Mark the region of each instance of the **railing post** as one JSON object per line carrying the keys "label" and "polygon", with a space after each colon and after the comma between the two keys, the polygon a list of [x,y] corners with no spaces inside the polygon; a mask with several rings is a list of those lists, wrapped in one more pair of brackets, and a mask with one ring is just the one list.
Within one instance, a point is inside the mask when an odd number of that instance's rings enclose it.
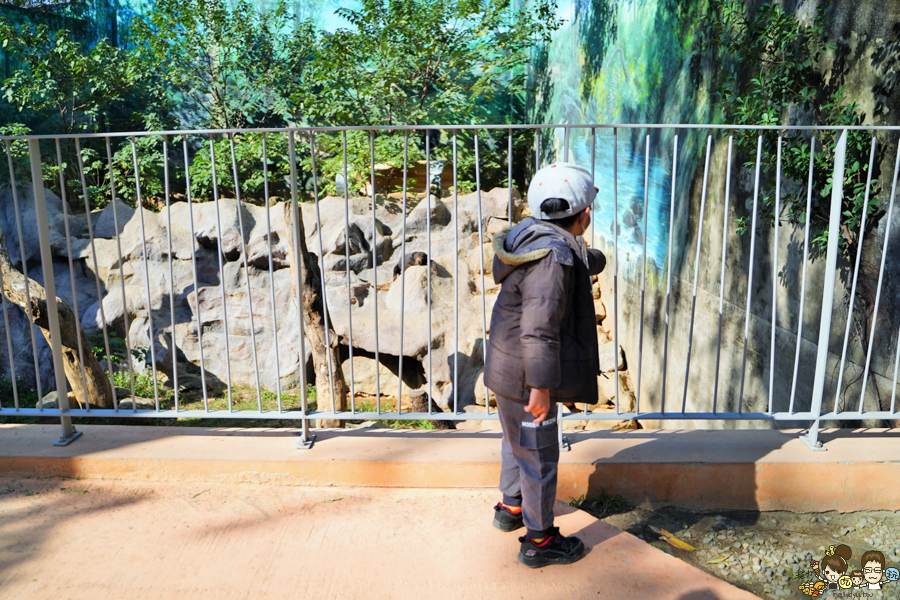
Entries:
{"label": "railing post", "polygon": [[557,404],[558,409],[557,413],[558,441],[559,447],[561,452],[567,452],[571,450],[570,444],[567,436],[563,436],[563,407],[561,403]]}
{"label": "railing post", "polygon": [[288,131],[288,150],[290,173],[291,211],[291,221],[290,226],[292,230],[289,237],[293,242],[293,254],[296,267],[295,271],[296,299],[298,311],[298,323],[300,331],[300,354],[301,404],[302,417],[301,424],[301,437],[296,445],[296,449],[311,449],[317,436],[310,431],[308,407],[305,353],[305,336],[303,316],[303,260],[301,254],[301,240],[300,235],[302,214],[299,208],[298,201],[297,170],[294,133]]}
{"label": "railing post", "polygon": [[[51,347],[61,421],[61,436],[53,445],[66,446],[83,433],[75,430],[70,417],[65,414],[69,409],[67,391],[67,383],[64,370],[59,319],[51,250],[49,238],[49,226],[40,153],[39,140],[29,138],[28,143],[40,250],[49,325],[49,340]],[[26,284],[28,286],[28,276],[25,272]],[[35,377],[41,377],[38,372]]]}
{"label": "railing post", "polygon": [[821,315],[816,364],[811,407],[811,412],[817,416],[806,434],[800,437],[801,441],[812,450],[822,451],[826,449],[818,439],[828,355],[828,348],[832,319],[835,280],[838,254],[839,228],[840,224],[847,139],[847,131],[843,129],[836,145],[832,184],[832,189],[823,290]]}

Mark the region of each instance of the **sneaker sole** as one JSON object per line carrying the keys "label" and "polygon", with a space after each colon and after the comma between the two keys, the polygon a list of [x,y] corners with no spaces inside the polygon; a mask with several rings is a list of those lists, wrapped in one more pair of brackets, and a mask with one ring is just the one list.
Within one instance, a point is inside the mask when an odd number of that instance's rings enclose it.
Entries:
{"label": "sneaker sole", "polygon": [[573,557],[568,558],[548,559],[528,562],[521,552],[517,556],[519,562],[527,567],[535,569],[553,565],[563,565],[575,563],[583,558],[587,555],[587,550],[583,549],[581,553]]}
{"label": "sneaker sole", "polygon": [[495,518],[491,524],[497,529],[503,532],[511,532],[524,527],[523,521],[519,521],[515,523],[508,524],[504,524]]}

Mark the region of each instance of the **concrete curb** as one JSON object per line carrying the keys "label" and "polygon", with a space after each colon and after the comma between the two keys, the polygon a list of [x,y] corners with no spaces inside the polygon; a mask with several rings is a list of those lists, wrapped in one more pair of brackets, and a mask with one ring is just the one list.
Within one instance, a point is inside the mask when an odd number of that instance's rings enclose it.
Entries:
{"label": "concrete curb", "polygon": [[[320,430],[313,450],[294,450],[298,431],[282,429],[211,429],[145,426],[83,426],[85,436],[65,448],[51,446],[59,429],[48,425],[0,425],[0,476],[232,483],[248,482],[284,485],[440,488],[496,488],[501,450],[497,432],[429,432],[370,429],[360,431]],[[633,504],[682,506],[697,509],[786,510],[798,512],[877,510],[900,510],[900,430],[834,430],[821,433],[828,452],[811,452],[797,440],[797,432],[762,430],[658,430],[571,434],[572,451],[561,456],[558,497],[563,500],[582,495],[619,494]]]}

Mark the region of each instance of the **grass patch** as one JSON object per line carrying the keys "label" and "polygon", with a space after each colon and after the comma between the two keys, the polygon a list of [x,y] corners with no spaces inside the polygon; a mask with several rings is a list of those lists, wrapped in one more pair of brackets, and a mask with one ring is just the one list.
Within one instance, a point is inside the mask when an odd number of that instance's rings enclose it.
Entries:
{"label": "grass patch", "polygon": [[[73,424],[173,426],[204,427],[295,428],[301,426],[298,419],[247,419],[217,418],[212,414],[210,417],[190,418],[185,417],[156,419],[120,417],[73,417]],[[258,401],[256,386],[232,385],[231,406],[233,411],[258,411],[261,403],[263,411],[278,412],[278,394],[264,388],[260,388],[260,397]],[[135,393],[139,398],[139,403],[154,403],[153,377],[149,370],[135,374]],[[179,393],[178,410],[204,411],[206,407],[203,400],[202,391],[198,389]],[[210,411],[229,411],[228,391],[223,388],[208,393],[207,403]],[[0,414],[0,423],[55,424],[59,422],[59,417],[10,416]],[[37,408],[39,398],[36,389],[25,388],[18,384],[19,408]],[[0,399],[5,409],[13,408],[12,384],[8,379],[0,378]],[[300,411],[302,406],[302,395],[282,393],[281,398],[283,411]],[[159,386],[160,410],[175,410],[175,392]],[[119,397],[120,402],[130,400],[130,374],[126,371],[114,373],[114,380],[117,387],[129,390],[129,397]],[[316,411],[316,390],[310,383],[307,387],[308,410]]]}
{"label": "grass patch", "polygon": [[[430,430],[435,429],[433,422],[427,420],[417,419],[413,420],[405,419],[384,419],[377,422],[393,429],[419,429]],[[355,405],[357,412],[377,412],[377,407],[374,401],[357,399]],[[396,401],[386,399],[382,399],[381,406],[383,412],[396,412]],[[362,421],[352,421],[355,423],[362,423]]]}
{"label": "grass patch", "polygon": [[[289,428],[300,427],[300,421],[295,419],[250,419],[218,418],[213,413],[210,417],[146,418],[110,417],[95,418],[73,417],[73,424],[130,425],[204,427]],[[258,398],[256,386],[248,385],[233,385],[231,391],[231,411],[253,411],[278,412],[278,394],[262,387]],[[178,393],[178,410],[183,411],[205,411],[207,406],[210,412],[229,411],[229,397],[225,387],[209,392],[205,403],[200,389]],[[139,399],[139,410],[146,403],[155,404],[153,376],[149,369],[135,374],[134,383],[135,394]],[[378,423],[393,429],[435,429],[433,422],[427,420],[381,419]],[[33,417],[0,415],[0,423],[55,424],[59,422],[58,417]],[[39,400],[36,389],[23,388],[21,382],[17,387],[20,408],[36,408]],[[303,397],[299,394],[281,393],[281,403],[283,411],[301,411]],[[127,371],[116,371],[113,377],[117,388],[128,390],[128,396],[119,395],[119,402],[130,401],[131,378]],[[158,384],[160,410],[175,410],[175,392]],[[12,384],[8,379],[0,378],[0,400],[5,408],[13,408]],[[357,412],[377,412],[374,400],[356,398],[355,405]],[[308,383],[306,396],[308,411],[317,411],[316,388]],[[396,412],[396,399],[383,398],[381,404],[382,412]],[[348,424],[361,424],[362,420],[349,420]],[[323,410],[331,410],[327,402]]]}
{"label": "grass patch", "polygon": [[[19,406],[22,408],[33,408],[37,406],[38,400],[38,393],[36,389],[24,386],[20,379],[17,378],[16,391],[18,396]],[[4,377],[0,377],[0,401],[5,409],[14,408],[15,405],[12,381],[8,378]]]}
{"label": "grass patch", "polygon": [[625,499],[618,495],[611,495],[601,492],[600,498],[589,499],[583,494],[577,498],[570,497],[569,502],[570,506],[583,510],[598,519],[603,519],[613,515],[620,514],[630,511],[633,507],[629,505]]}

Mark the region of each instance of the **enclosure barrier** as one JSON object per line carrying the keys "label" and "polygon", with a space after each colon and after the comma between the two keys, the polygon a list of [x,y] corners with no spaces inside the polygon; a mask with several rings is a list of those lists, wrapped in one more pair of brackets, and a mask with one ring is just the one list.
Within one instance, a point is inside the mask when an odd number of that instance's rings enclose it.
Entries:
{"label": "enclosure barrier", "polygon": [[[559,419],[591,421],[596,419],[630,420],[629,419],[736,420],[736,419],[810,422],[810,426],[802,438],[813,449],[824,449],[817,439],[821,421],[858,421],[863,419],[900,419],[895,400],[900,354],[896,340],[889,341],[895,354],[889,410],[877,403],[874,410],[865,409],[882,289],[889,271],[885,267],[891,235],[900,153],[897,154],[886,208],[882,200],[878,210],[886,211],[874,303],[869,330],[860,334],[860,340],[865,339],[865,369],[858,405],[838,407],[855,310],[863,310],[856,301],[865,239],[878,233],[867,221],[875,212],[871,206],[872,174],[880,144],[884,145],[884,138],[894,136],[898,128],[852,127],[842,128],[713,126],[713,125],[521,125],[475,126],[430,126],[424,136],[427,190],[422,201],[426,203],[427,315],[413,315],[428,320],[428,352],[423,363],[427,381],[428,412],[404,411],[399,400],[404,395],[403,360],[399,360],[399,395],[394,410],[383,410],[378,368],[376,370],[375,410],[358,411],[352,373],[354,341],[350,260],[350,177],[348,172],[348,133],[368,133],[368,184],[371,186],[373,319],[376,365],[379,362],[376,135],[403,135],[402,220],[401,242],[398,255],[403,266],[407,258],[408,175],[410,136],[422,136],[423,127],[284,128],[284,129],[137,132],[119,134],[2,137],[9,163],[11,198],[20,260],[19,269],[28,274],[20,197],[27,184],[16,180],[14,149],[26,141],[44,286],[48,299],[57,295],[44,183],[46,163],[42,163],[41,142],[54,145],[65,224],[65,242],[82,370],[79,375],[85,388],[84,355],[92,348],[84,348],[81,335],[85,307],[79,305],[73,264],[73,240],[69,229],[69,216],[64,204],[68,201],[64,170],[76,168],[87,222],[87,243],[93,250],[95,243],[94,217],[90,204],[92,194],[86,180],[81,142],[105,143],[115,237],[120,267],[123,263],[121,239],[122,225],[116,211],[117,176],[111,141],[123,141],[132,147],[133,181],[127,183],[133,187],[136,206],[143,206],[139,141],[158,140],[162,153],[164,206],[160,210],[167,219],[171,356],[177,352],[175,336],[175,292],[172,273],[172,172],[181,171],[179,177],[184,177],[190,229],[193,233],[196,198],[191,198],[191,154],[196,152],[194,141],[203,138],[209,149],[213,202],[216,204],[218,277],[224,277],[222,222],[220,217],[220,170],[217,168],[215,140],[228,140],[231,156],[217,157],[231,162],[255,371],[256,410],[236,410],[232,402],[232,355],[229,347],[227,304],[223,282],[222,297],[228,409],[211,409],[208,396],[208,366],[204,363],[203,330],[199,304],[200,281],[198,279],[197,258],[191,245],[196,336],[200,342],[199,372],[202,382],[203,409],[185,409],[180,404],[176,358],[172,358],[174,403],[171,407],[161,402],[160,383],[157,380],[157,341],[159,315],[152,309],[144,210],[139,210],[151,371],[155,409],[140,409],[135,395],[135,376],[133,360],[125,360],[125,367],[115,365],[110,351],[110,330],[105,313],[96,252],[91,251],[106,361],[105,368],[113,391],[113,409],[99,409],[87,403],[84,408],[70,408],[66,394],[59,393],[58,408],[21,406],[18,392],[14,341],[10,330],[10,311],[19,309],[7,297],[0,278],[12,398],[0,398],[0,416],[59,416],[63,431],[56,444],[68,444],[79,435],[72,426],[72,417],[295,419],[302,425],[303,435],[298,447],[308,447],[312,442],[310,419],[372,420],[372,419],[425,419],[446,421],[498,419],[488,400],[476,413],[463,410],[459,404],[459,360],[453,360],[453,394],[448,410],[435,410],[431,357],[432,345],[432,204],[437,196],[432,194],[433,131],[446,137],[443,146],[452,155],[452,194],[445,200],[458,218],[458,136],[465,131],[474,145],[470,149],[474,155],[475,194],[478,200],[478,244],[481,249],[479,280],[481,315],[464,314],[465,319],[480,319],[482,349],[488,338],[488,310],[486,301],[485,243],[489,232],[482,214],[482,149],[478,137],[487,131],[493,142],[506,138],[506,178],[509,194],[507,220],[512,223],[516,213],[513,193],[514,142],[533,137],[534,170],[556,159],[583,163],[589,156],[591,172],[601,190],[595,206],[596,222],[604,215],[613,220],[608,235],[605,220],[591,227],[588,242],[611,251],[604,277],[612,279],[612,347],[618,350],[620,342],[620,278],[622,277],[621,212],[619,187],[622,180],[619,164],[623,146],[629,146],[634,169],[630,176],[635,189],[643,190],[641,231],[632,235],[629,250],[639,250],[639,258],[628,263],[641,273],[626,278],[623,292],[639,297],[640,307],[631,306],[631,311],[639,310],[635,371],[634,410],[620,410],[620,386],[616,385],[614,411],[587,412],[587,404],[582,411],[564,414],[560,405]],[[340,341],[349,347],[351,376],[350,377],[350,410],[335,411],[335,386],[329,380],[330,398],[318,398],[315,410],[308,406],[306,369],[300,366],[301,399],[298,407],[285,408],[280,373],[277,376],[277,408],[264,409],[258,346],[255,338],[253,295],[248,267],[248,254],[241,207],[241,188],[234,141],[245,135],[261,135],[261,173],[255,174],[263,178],[276,370],[281,367],[277,334],[276,294],[273,273],[272,223],[270,219],[269,189],[271,183],[269,169],[272,140],[287,141],[287,155],[279,157],[289,163],[289,204],[294,222],[301,218],[300,161],[309,160],[317,237],[311,251],[319,262],[322,302],[329,305],[319,205],[321,179],[316,170],[324,155],[316,150],[317,137],[340,136],[343,190],[341,191],[345,203],[345,260],[349,333]],[[849,133],[858,137],[865,135],[870,150],[861,218],[855,232],[841,221],[846,209],[845,186],[832,185],[829,199],[823,289],[811,291],[813,297],[821,293],[821,310],[811,398],[798,397],[808,266],[812,249],[810,226],[814,195],[824,196],[822,189],[813,189],[817,157],[825,152],[831,155],[831,182],[844,181]],[[749,238],[738,410],[723,410],[720,403],[720,361],[723,356],[723,314],[725,313],[726,270],[728,269],[729,233],[733,229],[730,203],[735,194],[735,136],[756,135],[755,160],[752,163],[752,205],[748,232],[738,239],[741,254]],[[762,146],[772,140],[777,146],[774,196],[774,245],[769,283],[772,289],[767,408],[765,410],[744,410],[745,385],[762,374],[747,371],[760,211],[767,210],[760,183],[766,178]],[[805,222],[802,239],[793,250],[802,268],[799,315],[796,315],[797,329],[791,382],[776,378],[776,339],[778,335],[779,303],[776,297],[780,270],[786,266],[787,258],[779,262],[779,228],[782,220],[782,193],[786,184],[797,190],[805,188]],[[687,411],[689,383],[703,244],[708,250],[721,244],[720,262],[714,272],[719,273],[714,385],[708,397],[707,410]],[[849,272],[852,280],[834,402],[830,407],[823,403],[834,314],[834,291],[839,266],[839,241],[843,235],[856,239],[855,259]],[[695,239],[693,253],[686,243],[681,256],[687,261],[694,254],[692,289],[686,356],[670,356],[670,323],[674,315],[673,274],[676,238]],[[659,326],[662,328],[662,364],[647,364],[645,357],[645,313],[649,273],[656,273],[660,300],[665,305]],[[648,238],[651,162],[657,170],[665,171],[665,183],[659,177],[653,192],[659,196],[668,188],[668,206],[661,204],[657,216],[668,214],[668,223],[660,220],[654,243],[667,248],[660,264],[648,269]],[[57,303],[47,302],[47,322],[56,390],[67,390]],[[786,135],[792,140],[792,152],[805,147],[809,157],[808,181],[782,181],[782,147]],[[702,186],[700,192],[699,218],[690,217],[691,167],[693,154],[681,152],[686,140],[693,139],[703,160]],[[709,198],[725,203],[721,239],[705,239],[703,227]],[[726,148],[724,189],[709,189],[714,146]],[[107,289],[107,293],[120,295],[124,314],[124,343],[129,358],[132,350],[129,337],[129,297],[127,296],[124,276],[119,277],[119,290]],[[459,259],[457,258],[453,275],[454,302],[455,357],[460,347]],[[130,409],[120,407],[116,393],[114,371],[127,372],[130,385]],[[406,268],[400,268],[400,356],[403,356]],[[300,364],[305,356],[303,298],[294,296],[294,303],[300,329]],[[682,398],[666,398],[667,378],[677,377],[683,371],[684,379]],[[657,391],[641,385],[648,366],[661,373],[662,385]],[[31,353],[40,397],[38,343],[33,328],[29,326]],[[659,408],[642,411],[642,393],[660,396]],[[64,165],[62,149],[75,149],[77,165]],[[294,289],[302,296],[301,268],[292,271]],[[456,256],[459,256],[460,234],[456,218],[453,221]],[[671,156],[671,169],[658,166],[662,159],[650,156]],[[326,346],[332,346],[333,328],[325,326]],[[817,147],[817,136],[825,136],[836,143]],[[294,257],[300,257],[300,236],[294,236]],[[36,306],[28,285],[25,290],[27,306]],[[643,185],[640,185],[638,158],[643,155]],[[776,410],[776,401],[787,399],[787,410]],[[173,153],[183,153],[182,165],[171,160]],[[599,173],[598,166],[607,168],[611,162],[611,176]],[[619,360],[616,354],[614,376],[619,382]],[[565,446],[560,426],[560,444]],[[496,143],[495,154],[503,154]],[[676,218],[679,214],[688,216],[680,221]],[[4,232],[8,241],[13,231]],[[896,151],[892,144],[886,151]],[[644,397],[644,407],[651,402]]]}

